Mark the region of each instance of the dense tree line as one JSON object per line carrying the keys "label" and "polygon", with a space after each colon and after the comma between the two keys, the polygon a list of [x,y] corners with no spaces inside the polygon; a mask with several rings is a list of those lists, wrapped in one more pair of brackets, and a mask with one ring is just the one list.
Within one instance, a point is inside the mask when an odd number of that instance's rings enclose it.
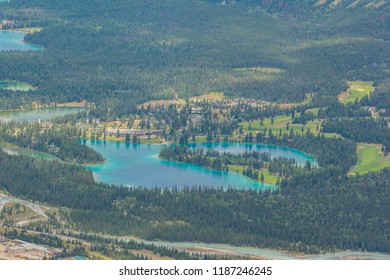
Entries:
{"label": "dense tree line", "polygon": [[[381,81],[387,76],[389,51],[388,42],[380,40],[369,40],[370,35],[384,39],[388,36],[388,19],[383,9],[339,9],[343,12],[329,12],[326,17],[319,13],[314,17],[306,15],[304,19],[312,24],[307,24],[301,19],[279,15],[273,17],[267,13],[256,12],[254,3],[240,3],[229,8],[196,0],[154,2],[118,0],[115,5],[108,5],[104,0],[90,1],[55,1],[37,0],[29,1],[19,0],[1,4],[0,18],[13,18],[20,27],[37,26],[44,27],[43,31],[25,36],[27,41],[44,46],[44,52],[0,52],[0,79],[22,80],[39,88],[26,94],[22,92],[0,91],[0,109],[31,107],[35,100],[43,103],[87,100],[96,102],[100,112],[112,117],[127,115],[132,107],[150,99],[167,99],[184,98],[210,91],[222,91],[229,96],[244,97],[284,102],[295,102],[304,100],[307,92],[318,96],[334,97],[346,88],[344,80],[370,80]],[[266,9],[272,13],[274,8],[283,10],[291,1],[266,1]],[[260,72],[252,67],[275,67],[283,71],[275,74]],[[19,13],[20,8],[40,10],[39,18],[27,13]],[[351,20],[352,30],[339,23],[341,18]],[[238,34],[237,21],[241,29]],[[241,71],[236,69],[250,69]]]}
{"label": "dense tree line", "polygon": [[338,101],[328,105],[324,108],[320,108],[318,112],[317,117],[322,119],[331,118],[347,118],[366,117],[370,117],[370,113],[366,108],[362,108],[362,106],[357,102],[350,104],[340,104]]}
{"label": "dense tree line", "polygon": [[210,255],[204,254],[206,255],[188,253],[177,249],[171,248],[164,246],[159,246],[152,244],[146,244],[142,242],[138,242],[133,240],[125,240],[116,238],[112,238],[104,237],[94,234],[90,234],[69,232],[62,232],[67,236],[84,240],[94,243],[93,250],[96,250],[96,248],[99,248],[99,245],[104,248],[114,245],[124,250],[147,250],[159,255],[162,257],[170,257],[176,259],[192,260],[207,259],[214,259],[217,257]]}
{"label": "dense tree line", "polygon": [[311,155],[315,156],[318,162],[319,166],[328,167],[336,167],[346,172],[348,171],[350,167],[357,163],[356,148],[356,144],[349,140],[338,138],[327,138],[322,134],[314,135],[309,131],[302,135],[298,133],[294,133],[292,130],[288,133],[283,133],[280,137],[274,136],[265,132],[259,132],[256,136],[257,143],[264,143],[288,147],[303,151]]}
{"label": "dense tree line", "polygon": [[390,130],[388,124],[386,120],[380,118],[376,120],[369,118],[356,118],[354,119],[346,119],[326,120],[323,124],[323,131],[326,132],[337,133],[341,135],[346,138],[350,139],[357,142],[362,142],[382,144],[387,150],[390,146]]}
{"label": "dense tree line", "polygon": [[22,230],[10,229],[5,229],[3,233],[2,231],[2,235],[3,235],[10,239],[17,239],[36,244],[46,245],[50,247],[58,248],[62,248],[63,246],[63,242],[59,237],[55,236],[51,236],[43,234],[28,234],[26,231]]}
{"label": "dense tree line", "polygon": [[[271,159],[271,155],[265,152],[265,153],[254,151],[240,153],[236,154],[228,152],[220,152],[213,149],[209,149],[205,150],[202,148],[191,149],[190,147],[182,145],[163,146],[159,154],[160,158],[168,160],[196,164],[212,169],[218,170],[229,171],[229,165],[238,165],[244,167],[243,174],[257,181],[260,179],[259,174],[259,169],[268,168],[271,173],[276,174],[283,178],[285,178],[299,171],[300,168],[294,159],[285,158],[279,157]],[[309,170],[311,167],[310,162],[307,166]]]}
{"label": "dense tree line", "polygon": [[108,186],[97,184],[94,181],[92,173],[79,166],[62,163],[58,161],[46,161],[24,156],[12,156],[0,151],[0,163],[2,167],[0,173],[1,186],[14,195],[46,203],[74,208],[93,209],[112,209],[112,199],[118,196],[123,190],[119,188],[115,188],[110,191],[101,191],[108,190]]}
{"label": "dense tree line", "polygon": [[[304,174],[282,184],[281,190],[272,193],[268,191],[264,192],[232,190],[224,191],[216,189],[198,188],[186,189],[180,192],[173,190],[164,190],[132,189],[132,198],[118,205],[121,210],[138,217],[157,222],[141,229],[133,228],[129,229],[145,238],[184,241],[225,242],[238,245],[265,246],[279,247],[308,252],[318,252],[324,249],[357,249],[388,252],[390,248],[388,241],[389,231],[383,221],[387,220],[389,183],[387,179],[390,170],[386,169],[380,173],[367,175],[363,177],[349,178],[342,175],[339,170],[332,168],[314,170],[316,176]],[[108,213],[88,213],[78,210],[70,216],[85,230],[94,225],[95,230],[112,231],[123,234],[123,227],[113,223],[99,226],[99,216],[104,216],[107,222],[115,216]]]}
{"label": "dense tree line", "polygon": [[86,146],[80,144],[76,137],[82,135],[77,135],[77,131],[64,131],[60,128],[54,126],[49,128],[45,128],[41,125],[37,123],[31,124],[10,122],[10,123],[0,125],[0,139],[3,141],[15,144],[18,146],[43,152],[48,153],[68,162],[83,164],[88,163],[97,163],[105,161],[101,154]]}
{"label": "dense tree line", "polygon": [[386,117],[390,117],[390,83],[388,80],[387,84],[385,83],[382,84],[383,88],[380,87],[375,93],[368,96],[363,97],[361,101],[359,102],[364,106],[374,106],[379,112],[380,116]]}

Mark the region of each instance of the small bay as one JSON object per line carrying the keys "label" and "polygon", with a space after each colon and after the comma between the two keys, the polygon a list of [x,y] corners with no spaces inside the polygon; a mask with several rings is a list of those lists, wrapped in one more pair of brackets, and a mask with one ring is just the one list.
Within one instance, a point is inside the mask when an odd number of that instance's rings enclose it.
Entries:
{"label": "small bay", "polygon": [[42,47],[24,42],[24,37],[27,33],[22,32],[18,32],[0,31],[0,51],[30,51],[28,50],[34,51],[38,51],[42,50]]}

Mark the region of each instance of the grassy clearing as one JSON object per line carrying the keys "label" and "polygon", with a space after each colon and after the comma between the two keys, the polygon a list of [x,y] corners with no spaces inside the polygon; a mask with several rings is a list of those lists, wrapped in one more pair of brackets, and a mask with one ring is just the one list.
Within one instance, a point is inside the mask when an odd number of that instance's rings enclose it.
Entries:
{"label": "grassy clearing", "polygon": [[94,260],[111,260],[113,259],[100,253],[99,252],[87,250],[87,254],[89,259]]}
{"label": "grassy clearing", "polygon": [[374,91],[374,89],[373,82],[355,81],[350,81],[349,83],[348,81],[349,87],[349,88],[338,96],[339,100],[339,102],[344,104],[351,103],[355,102],[356,98],[359,102],[364,96],[371,94],[370,93]]}
{"label": "grassy clearing", "polygon": [[318,112],[320,108],[311,108],[313,109],[308,109],[304,112],[309,113],[311,113],[317,116],[318,114]]}
{"label": "grassy clearing", "polygon": [[1,212],[1,216],[2,215],[4,220],[10,222],[17,222],[23,220],[29,220],[37,217],[37,215],[33,210],[26,206],[20,204],[16,202],[6,202]]}
{"label": "grassy clearing", "polygon": [[309,104],[312,100],[313,94],[311,93],[306,93],[305,95],[305,99],[303,101],[295,103],[289,103],[277,104],[282,108],[293,108],[302,105]]}
{"label": "grassy clearing", "polygon": [[13,31],[20,32],[29,33],[33,33],[42,31],[43,28],[41,27],[29,27],[25,28],[16,28],[11,30]]}
{"label": "grassy clearing", "polygon": [[384,156],[381,150],[381,145],[369,144],[363,143],[359,143],[357,150],[358,160],[358,164],[352,168],[349,174],[354,175],[358,173],[363,174],[367,173],[371,171],[378,171],[386,167],[390,167],[390,155]]}
{"label": "grassy clearing", "polygon": [[38,89],[30,84],[24,82],[7,80],[3,80],[1,81],[0,82],[0,89],[15,91],[24,91],[35,90]]}
{"label": "grassy clearing", "polygon": [[249,68],[236,68],[233,70],[238,71],[250,71],[263,73],[270,74],[279,74],[284,72],[284,70],[279,68],[267,67],[253,67]]}
{"label": "grassy clearing", "polygon": [[144,256],[146,258],[153,260],[172,260],[174,259],[164,256],[162,256],[151,251],[147,250],[132,250],[131,253],[135,255],[137,254],[140,255]]}
{"label": "grassy clearing", "polygon": [[8,153],[11,154],[23,155],[41,159],[52,160],[57,160],[61,161],[62,160],[57,157],[47,153],[34,150],[26,148],[20,147],[14,144],[5,142],[0,142],[0,147]]}
{"label": "grassy clearing", "polygon": [[179,107],[179,108],[184,106],[185,105],[185,101],[180,99],[178,100],[154,100],[144,103],[139,106],[141,109],[142,105],[145,109],[146,108],[149,106],[153,108],[160,106],[164,106],[167,107],[170,105],[175,105]]}
{"label": "grassy clearing", "polygon": [[229,70],[213,73],[213,78],[209,79],[212,83],[211,88],[224,88],[232,86],[236,86],[238,84],[252,82],[272,81],[279,78],[284,74],[284,70],[279,68],[265,67],[251,67],[249,68],[234,68]]}
{"label": "grassy clearing", "polygon": [[[125,136],[115,137],[117,136],[106,135],[106,138],[101,137],[98,139],[94,139],[97,140],[102,140],[122,142],[128,143],[132,143],[133,136],[130,136],[130,142],[126,142]],[[161,144],[165,143],[164,139],[163,139],[159,137],[154,137],[149,139],[147,138],[139,138],[141,144]],[[90,139],[90,135],[87,135],[87,138]]]}
{"label": "grassy clearing", "polygon": [[58,104],[55,106],[60,107],[84,107],[88,105],[88,102],[85,100],[84,100],[80,102],[73,101],[75,102],[70,102]]}
{"label": "grassy clearing", "polygon": [[188,39],[183,38],[170,35],[168,35],[165,39],[161,40],[158,41],[159,44],[163,46],[178,46],[187,42],[188,42]]}
{"label": "grassy clearing", "polygon": [[[264,174],[264,183],[270,184],[274,184],[274,186],[279,178],[280,177],[271,174],[267,169],[263,169],[259,170],[259,175],[258,182],[262,173]],[[244,169],[244,167],[239,165],[228,165],[229,171],[230,172],[236,172],[242,174]]]}
{"label": "grassy clearing", "polygon": [[141,144],[160,144],[165,143],[163,139],[158,137],[149,139],[145,138],[141,138]]}
{"label": "grassy clearing", "polygon": [[261,126],[260,120],[256,120],[252,122],[242,122],[241,124],[243,128],[243,130],[262,130],[265,128],[277,128],[286,127],[288,121],[291,125],[292,121],[292,117],[290,116],[278,116],[274,118],[273,123],[271,119],[272,118],[268,118],[264,119],[262,124]]}
{"label": "grassy clearing", "polygon": [[190,98],[190,101],[193,102],[212,101],[220,101],[224,99],[224,93],[222,92],[210,92],[201,96],[197,96]]}
{"label": "grassy clearing", "polygon": [[349,37],[342,37],[342,39],[339,35],[338,37],[329,38],[317,40],[313,40],[303,41],[297,44],[293,44],[287,47],[286,49],[290,51],[298,51],[307,49],[312,48],[316,48],[333,46],[349,44],[354,43],[363,43],[368,42],[373,40],[373,39],[366,37],[351,36]]}
{"label": "grassy clearing", "polygon": [[[292,116],[276,116],[273,121],[269,118],[264,119],[262,126],[260,120],[257,120],[249,123],[247,122],[243,122],[241,123],[244,132],[249,133],[249,132],[256,133],[265,129],[266,129],[268,134],[270,129],[272,132],[272,134],[277,135],[281,132],[283,133],[287,132],[289,133],[292,129],[294,133],[298,133],[300,134],[305,133],[309,130],[315,135],[319,133],[321,129],[321,124],[322,120],[318,119],[311,121],[304,125],[300,124],[292,124]],[[288,123],[288,129],[286,128]]]}
{"label": "grassy clearing", "polygon": [[[207,137],[205,136],[195,136],[195,143],[198,143],[207,142]],[[192,139],[189,139],[190,142],[192,142]]]}

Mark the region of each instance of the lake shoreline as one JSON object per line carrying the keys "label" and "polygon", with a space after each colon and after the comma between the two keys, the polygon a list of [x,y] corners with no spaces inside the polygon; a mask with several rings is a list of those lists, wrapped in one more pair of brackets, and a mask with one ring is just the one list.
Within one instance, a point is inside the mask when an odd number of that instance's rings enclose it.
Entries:
{"label": "lake shoreline", "polygon": [[[37,47],[41,48],[40,49],[40,51],[43,51],[45,48],[41,45],[31,43],[25,40],[22,40],[23,43],[29,45]],[[23,33],[25,32],[20,32]],[[29,33],[24,33],[27,34]]]}
{"label": "lake shoreline", "polygon": [[[82,143],[100,153],[106,160],[105,164],[89,165],[85,166],[94,172],[97,181],[109,184],[119,184],[137,186],[168,188],[174,186],[181,188],[195,185],[202,186],[231,188],[242,189],[277,189],[281,187],[272,182],[266,181],[264,182],[258,181],[233,170],[226,171],[209,169],[200,165],[193,164],[160,159],[159,155],[162,144],[134,144],[127,142],[122,144],[118,141],[104,140],[93,140],[79,139]],[[266,147],[264,151],[272,153],[274,157],[282,156],[294,158],[299,162],[304,162],[308,156],[291,150],[279,149],[271,149]],[[246,149],[243,147],[230,144],[230,146],[220,148],[227,150],[231,149]],[[207,143],[202,143],[199,147],[207,147]]]}
{"label": "lake shoreline", "polygon": [[[16,41],[26,45],[34,47],[39,49],[35,49],[23,50],[26,51],[42,51],[45,49],[44,46],[42,46],[37,44],[31,43],[25,40],[24,37],[22,39],[16,40]],[[0,33],[11,33],[22,34],[26,35],[30,33],[26,32],[25,32],[18,30],[14,30],[10,29],[12,30],[0,30]],[[0,50],[1,51],[18,51],[18,49],[12,50],[14,49],[9,49],[11,50]]]}

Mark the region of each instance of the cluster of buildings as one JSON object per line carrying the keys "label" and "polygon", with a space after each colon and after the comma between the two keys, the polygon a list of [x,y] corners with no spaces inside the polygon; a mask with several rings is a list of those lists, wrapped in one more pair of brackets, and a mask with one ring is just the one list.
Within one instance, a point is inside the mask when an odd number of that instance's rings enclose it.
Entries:
{"label": "cluster of buildings", "polygon": [[[258,108],[265,108],[272,105],[270,102],[259,100],[244,98],[234,98],[230,99],[218,97],[218,98],[207,99],[202,99],[202,97],[194,97],[190,99],[189,103],[185,104],[184,102],[180,103],[173,101],[151,101],[142,105],[141,106],[155,112],[161,110],[167,106],[173,104],[178,108],[186,106],[188,109],[190,114],[189,118],[192,123],[196,123],[201,122],[204,114],[204,103],[206,102],[211,106],[213,111],[226,110],[237,108],[243,110],[247,110],[248,106]],[[109,127],[105,129],[106,135],[117,137],[123,137],[127,135],[131,137],[135,136],[145,138],[162,137],[165,132],[161,129],[138,129],[121,127],[121,123],[118,120],[116,126]],[[152,127],[159,128],[164,126],[164,120],[157,120],[152,116],[146,116],[141,119],[136,119],[136,121],[149,124],[145,127]]]}
{"label": "cluster of buildings", "polygon": [[48,248],[21,240],[18,239],[10,240],[5,237],[0,235],[0,259],[8,259],[12,260],[21,259],[32,260],[51,259],[56,255],[61,253],[61,251],[53,250],[49,250]]}
{"label": "cluster of buildings", "polygon": [[2,20],[0,24],[0,29],[8,29],[12,28],[12,27],[15,23],[14,21],[8,20]]}
{"label": "cluster of buildings", "polygon": [[242,107],[242,109],[244,109],[249,106],[251,107],[258,108],[265,108],[271,106],[271,102],[264,101],[262,100],[258,100],[246,98],[233,98],[231,99],[224,99],[220,101],[209,102],[211,105],[213,109],[218,109],[225,110],[233,108],[238,108]]}

